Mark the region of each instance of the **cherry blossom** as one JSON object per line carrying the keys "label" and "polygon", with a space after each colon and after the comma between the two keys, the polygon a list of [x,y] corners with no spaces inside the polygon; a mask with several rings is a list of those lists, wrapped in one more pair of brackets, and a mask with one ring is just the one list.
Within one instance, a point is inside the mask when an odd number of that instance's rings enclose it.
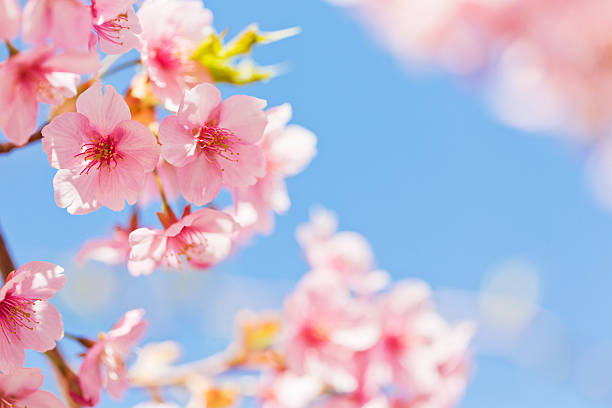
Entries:
{"label": "cherry blossom", "polygon": [[119,399],[128,387],[128,375],[125,362],[135,344],[142,336],[148,323],[143,319],[144,310],[132,310],[127,312],[113,328],[107,333],[100,335],[100,339],[91,346],[87,352],[78,373],[82,396],[73,395],[74,398],[87,405],[92,406],[98,403],[102,388],[107,389],[110,395],[115,398]]}
{"label": "cherry blossom", "polygon": [[195,268],[203,269],[215,264],[227,257],[231,249],[231,236],[238,226],[230,215],[210,208],[202,208],[190,214],[189,206],[180,220],[173,216],[167,216],[163,220],[165,230],[160,230],[145,228],[140,228],[130,233],[129,242],[131,246],[130,261],[128,268],[131,274],[137,276],[142,274],[147,275],[152,273],[154,269],[161,265],[177,269],[181,267],[184,261]]}
{"label": "cherry blossom", "polygon": [[54,178],[55,198],[58,205],[75,214],[81,214],[93,211],[105,205],[115,211],[123,210],[126,201],[130,204],[134,204],[143,186],[147,172],[152,172],[158,161],[160,149],[153,135],[146,126],[130,119],[130,112],[126,103],[117,93],[112,86],[107,85],[103,95],[101,83],[96,82],[76,100],[76,112],[63,113],[42,129],[43,146],[51,165],[59,170]]}
{"label": "cherry blossom", "polygon": [[64,408],[65,406],[58,398],[49,392],[40,390],[39,389],[43,383],[44,377],[39,368],[21,368],[10,374],[0,374],[0,402],[2,407],[25,407],[48,408]]}
{"label": "cherry blossom", "polygon": [[245,95],[235,95],[223,101],[217,88],[209,84],[201,84],[186,92],[177,115],[172,115],[165,118],[159,127],[159,139],[162,145],[162,157],[171,164],[177,167],[177,175],[179,188],[185,199],[197,205],[204,205],[216,197],[223,185],[230,187],[242,187],[255,184],[258,177],[265,176],[265,162],[261,147],[257,144],[261,139],[267,123],[267,118],[263,111],[266,101]]}
{"label": "cherry blossom", "polygon": [[272,212],[283,213],[289,209],[290,201],[284,179],[300,172],[307,166],[316,154],[316,136],[305,128],[295,125],[287,125],[292,116],[292,110],[290,104],[285,104],[266,111],[268,122],[262,139],[259,144],[264,152],[266,164],[266,174],[253,185],[235,189],[235,205],[234,212],[238,221],[242,225],[241,234],[248,236],[253,232],[270,233],[274,223]]}
{"label": "cherry blossom", "polygon": [[47,301],[64,286],[65,278],[61,267],[45,262],[29,262],[11,273],[0,290],[0,371],[10,373],[22,367],[25,359],[24,349],[31,349],[42,352],[52,349],[64,335],[62,320],[58,311]]}
{"label": "cherry blossom", "polygon": [[212,13],[204,7],[200,0],[146,0],[137,12],[142,26],[142,32],[139,36],[141,43],[141,55],[144,66],[152,82],[153,91],[157,97],[165,103],[168,108],[177,108],[185,90],[203,82],[211,82],[211,77],[207,70],[191,58],[194,52],[213,31],[212,26]]}
{"label": "cherry blossom", "polygon": [[76,95],[76,87],[80,77],[77,73],[84,74],[89,73],[98,67],[97,56],[85,54],[69,53],[57,54],[52,48],[43,47],[32,50],[18,53],[0,64],[0,113],[0,127],[11,141],[18,145],[24,145],[36,129],[36,118],[39,102],[58,105],[66,98]]}
{"label": "cherry blossom", "polygon": [[97,36],[97,41],[102,52],[109,54],[121,54],[128,51],[133,48],[137,48],[139,44],[137,36],[142,31],[138,18],[134,12],[133,5],[137,0],[99,0],[97,1],[92,1],[91,9],[93,30]]}

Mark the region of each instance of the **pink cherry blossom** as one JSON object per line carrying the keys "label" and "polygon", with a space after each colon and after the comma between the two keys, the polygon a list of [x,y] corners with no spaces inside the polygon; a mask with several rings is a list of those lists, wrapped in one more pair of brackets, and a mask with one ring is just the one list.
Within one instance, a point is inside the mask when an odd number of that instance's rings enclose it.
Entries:
{"label": "pink cherry blossom", "polygon": [[112,266],[126,264],[128,260],[130,251],[131,250],[128,239],[130,231],[120,227],[116,227],[111,237],[95,239],[87,241],[77,254],[76,259],[78,263],[83,263],[89,260],[94,260],[105,263]]}
{"label": "pink cherry blossom", "polygon": [[152,82],[153,91],[157,97],[165,103],[167,107],[176,110],[185,90],[189,89],[202,82],[211,82],[210,74],[204,67],[191,58],[195,50],[213,33],[212,25],[212,13],[204,7],[200,0],[146,0],[137,12],[142,26],[142,32],[139,37],[141,41],[141,56],[143,64]]}
{"label": "pink cherry blossom", "polygon": [[10,373],[22,367],[25,359],[24,349],[31,349],[42,352],[52,349],[63,336],[63,326],[60,314],[48,301],[52,296],[64,286],[65,278],[61,267],[45,262],[30,262],[10,273],[4,285],[0,289],[0,371]]}
{"label": "pink cherry blossom", "polygon": [[154,269],[161,265],[177,269],[181,267],[184,259],[189,265],[200,269],[210,267],[225,258],[230,253],[232,240],[231,236],[238,226],[230,215],[210,208],[202,208],[190,214],[188,209],[180,220],[170,218],[166,221],[164,230],[141,228],[134,231],[130,234],[129,241],[131,246],[130,261],[128,268],[131,274],[135,276],[151,274]]}
{"label": "pink cherry blossom", "polygon": [[[300,172],[308,165],[316,153],[316,136],[308,130],[296,125],[287,126],[292,114],[291,105],[285,104],[270,109],[266,112],[268,123],[265,129],[263,138],[259,144],[263,150],[266,162],[266,175],[258,180],[255,185],[239,188],[235,192],[236,206],[234,210],[237,220],[242,226],[241,233],[249,235],[253,232],[270,233],[273,227],[274,219],[271,212],[284,213],[291,206],[284,179]],[[254,216],[249,215],[254,212]]]}
{"label": "pink cherry blossom", "polygon": [[0,126],[9,140],[18,145],[24,145],[36,128],[36,118],[38,107],[38,102],[53,104],[59,104],[66,98],[76,95],[76,86],[80,78],[77,73],[85,74],[97,69],[98,64],[96,56],[72,53],[56,54],[53,49],[44,47],[29,51],[21,52],[0,63],[0,112]]}
{"label": "pink cherry blossom", "polygon": [[91,27],[91,9],[79,0],[28,0],[23,12],[23,36],[25,41],[39,45],[44,45],[48,39],[53,46],[60,47],[66,50],[87,51]]}
{"label": "pink cherry blossom", "polygon": [[0,406],[5,407],[21,407],[44,408],[65,408],[65,404],[50,392],[39,390],[43,383],[44,377],[39,368],[21,368],[10,374],[0,374]]}
{"label": "pink cherry blossom", "polygon": [[200,84],[185,93],[177,115],[172,115],[165,118],[159,127],[159,139],[162,146],[162,157],[177,168],[178,185],[185,199],[197,205],[204,205],[215,198],[223,185],[230,187],[242,187],[255,184],[258,178],[265,175],[265,161],[261,147],[257,144],[262,137],[268,120],[263,110],[266,104],[263,100],[244,95],[236,95],[222,101],[220,91],[212,84]]}
{"label": "pink cherry blossom", "polygon": [[375,292],[385,287],[389,280],[388,274],[383,271],[374,269],[374,254],[368,241],[360,234],[348,231],[337,232],[337,220],[334,214],[326,210],[318,209],[311,212],[311,222],[298,227],[296,234],[298,242],[302,245],[306,259],[313,269],[323,271],[336,275],[345,282],[351,289],[361,293],[370,293]]}
{"label": "pink cherry blossom", "polygon": [[299,375],[307,373],[317,376],[327,383],[348,391],[354,390],[357,385],[355,375],[356,370],[354,356],[359,352],[367,350],[374,346],[378,340],[380,332],[375,316],[371,314],[368,302],[352,297],[348,289],[339,279],[324,273],[310,273],[304,277],[293,294],[286,299],[284,310],[285,331],[284,335],[288,367]]}
{"label": "pink cherry blossom", "polygon": [[[373,352],[373,356],[378,356],[388,365],[394,382],[399,385],[414,402],[414,406],[429,406],[452,407],[462,395],[467,383],[468,373],[468,346],[474,332],[472,324],[468,322],[452,325],[443,320],[434,310],[430,300],[431,291],[427,285],[418,281],[407,281],[398,285],[380,301],[380,316],[382,328],[382,335],[378,344]],[[438,401],[433,405],[424,404],[428,401]]]}
{"label": "pink cherry blossom", "polygon": [[138,47],[139,43],[137,35],[142,31],[139,20],[134,11],[133,6],[136,0],[96,0],[92,1],[91,10],[93,21],[93,29],[97,36],[97,41],[102,52],[109,54],[121,54]]}
{"label": "pink cherry blossom", "polygon": [[100,335],[100,339],[86,353],[78,374],[83,398],[76,397],[82,402],[92,406],[98,403],[102,388],[107,389],[110,395],[115,398],[120,398],[128,387],[128,374],[125,363],[134,346],[144,333],[147,323],[143,318],[145,311],[140,309],[128,311],[121,319],[108,333]]}
{"label": "pink cherry blossom", "polygon": [[96,82],[77,99],[76,106],[77,112],[70,112],[61,114],[42,130],[43,138],[43,148],[47,155],[51,166],[59,170],[54,179],[55,196],[56,202],[60,207],[67,208],[69,213],[80,214],[91,212],[103,205],[118,212],[123,209],[126,201],[130,204],[134,204],[143,186],[147,173],[153,171],[159,159],[159,147],[154,136],[148,128],[139,122],[130,120],[131,115],[127,104],[111,85],[107,85],[103,95],[101,83]]}
{"label": "pink cherry blossom", "polygon": [[263,408],[305,408],[310,407],[315,399],[320,396],[324,388],[323,382],[315,376],[311,375],[298,375],[288,370],[269,377],[265,377],[260,388],[259,395]]}
{"label": "pink cherry blossom", "polygon": [[21,12],[18,4],[16,0],[0,0],[0,40],[10,40],[15,37],[16,37],[19,31],[20,16]]}

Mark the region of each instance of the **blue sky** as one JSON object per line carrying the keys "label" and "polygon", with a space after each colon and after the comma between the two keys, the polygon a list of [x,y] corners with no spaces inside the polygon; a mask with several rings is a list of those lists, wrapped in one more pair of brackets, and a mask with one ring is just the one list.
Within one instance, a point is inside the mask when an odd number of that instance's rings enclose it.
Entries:
{"label": "blue sky", "polygon": [[[79,270],[70,258],[86,239],[108,233],[114,223],[126,221],[128,214],[101,210],[87,216],[71,216],[54,204],[51,182],[54,172],[38,144],[0,158],[0,223],[18,263],[41,259],[65,265],[68,279],[86,286],[85,275],[99,280],[109,293],[105,307],[81,308],[61,297],[55,302],[64,314],[66,331],[93,336],[109,328],[127,308],[145,307],[152,323],[147,340],[176,339],[185,345],[185,359],[195,359],[223,348],[230,333],[232,312],[242,307],[279,308],[283,297],[307,269],[293,236],[295,227],[307,219],[310,207],[318,203],[339,213],[341,229],[358,231],[368,238],[376,252],[378,266],[389,271],[395,279],[414,277],[426,280],[437,290],[451,289],[470,294],[478,291],[485,275],[507,260],[520,259],[532,266],[539,277],[539,305],[556,323],[563,346],[564,367],[532,364],[508,355],[477,353],[472,382],[461,407],[608,407],[612,395],[605,384],[595,390],[580,372],[589,372],[589,350],[612,343],[610,322],[612,273],[612,216],[598,206],[585,182],[582,150],[549,136],[528,134],[500,125],[490,113],[471,84],[441,74],[407,69],[397,62],[348,14],[319,0],[297,2],[210,0],[205,4],[215,12],[215,28],[234,34],[249,23],[257,22],[264,31],[300,25],[300,36],[261,48],[254,56],[262,64],[288,63],[288,73],[267,83],[241,88],[222,87],[223,94],[246,93],[269,100],[270,107],[289,101],[294,109],[294,122],[315,131],[319,139],[317,157],[305,172],[288,181],[293,205],[288,215],[278,218],[275,234],[258,240],[232,259],[207,274],[168,274],[160,270],[151,278],[131,279],[125,270],[90,264]],[[127,76],[117,75],[109,81],[124,90]],[[45,364],[35,355],[30,355],[29,364]],[[125,406],[141,399],[142,395],[130,395]],[[124,406],[106,400],[102,406]],[[54,388],[50,376],[45,387]],[[145,218],[153,221],[151,208]],[[68,344],[68,355],[76,351]]]}

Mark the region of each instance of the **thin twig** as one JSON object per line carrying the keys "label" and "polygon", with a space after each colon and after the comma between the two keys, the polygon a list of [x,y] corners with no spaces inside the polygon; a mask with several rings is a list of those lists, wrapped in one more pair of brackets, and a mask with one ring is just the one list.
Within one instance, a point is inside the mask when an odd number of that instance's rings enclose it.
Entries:
{"label": "thin twig", "polygon": [[41,131],[42,129],[42,125],[41,127],[37,132],[30,136],[28,140],[25,144],[20,146],[10,142],[0,143],[0,154],[7,153],[8,153],[14,149],[23,147],[30,144],[34,143],[42,139],[42,135]]}
{"label": "thin twig", "polygon": [[0,230],[0,271],[2,275],[3,280],[6,280],[10,272],[15,271],[15,266],[6,243],[3,236]]}
{"label": "thin twig", "polygon": [[107,70],[100,75],[100,78],[104,78],[119,72],[127,68],[137,65],[141,63],[141,59],[137,59],[135,60],[130,60],[115,66],[112,66]]}

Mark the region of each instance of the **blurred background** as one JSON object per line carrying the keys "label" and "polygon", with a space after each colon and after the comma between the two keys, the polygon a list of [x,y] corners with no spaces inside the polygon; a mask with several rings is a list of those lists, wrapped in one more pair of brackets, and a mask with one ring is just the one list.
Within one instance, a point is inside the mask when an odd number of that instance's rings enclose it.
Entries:
{"label": "blurred background", "polygon": [[[612,214],[597,203],[585,181],[583,149],[543,134],[525,133],[499,123],[473,88],[477,78],[459,80],[451,75],[407,68],[395,59],[348,13],[322,1],[239,0],[209,0],[204,4],[214,12],[216,29],[233,35],[254,21],[265,31],[300,26],[300,36],[255,50],[259,64],[286,63],[287,73],[266,83],[241,88],[221,87],[224,97],[241,92],[267,99],[270,107],[289,101],[294,109],[293,121],[318,134],[318,155],[306,171],[288,181],[292,207],[287,215],[279,217],[273,235],[259,238],[228,261],[208,272],[167,273],[161,269],[148,278],[132,278],[125,269],[91,263],[78,267],[72,258],[85,240],[110,233],[115,223],[125,223],[130,215],[103,209],[85,216],[72,216],[54,204],[52,184],[53,173],[39,143],[0,157],[0,223],[18,265],[33,260],[56,262],[66,269],[68,285],[54,301],[63,314],[66,332],[93,337],[106,330],[129,308],[145,308],[151,325],[145,342],[173,339],[184,345],[184,362],[224,349],[231,337],[233,316],[239,309],[277,309],[307,268],[294,237],[295,226],[307,220],[310,207],[320,204],[338,213],[341,229],[360,232],[372,243],[379,267],[388,271],[395,280],[417,277],[434,287],[441,312],[450,319],[475,318],[480,328],[475,344],[473,377],[461,407],[612,407],[612,383],[608,374],[612,361],[612,295]],[[101,407],[128,407],[147,398],[133,391],[121,404],[105,398]],[[122,92],[131,72],[108,78]],[[67,353],[76,362],[79,349],[65,340]],[[35,353],[28,356],[28,366],[47,364]],[[155,203],[143,213],[146,220],[154,222]],[[44,388],[56,389],[49,375]]]}

